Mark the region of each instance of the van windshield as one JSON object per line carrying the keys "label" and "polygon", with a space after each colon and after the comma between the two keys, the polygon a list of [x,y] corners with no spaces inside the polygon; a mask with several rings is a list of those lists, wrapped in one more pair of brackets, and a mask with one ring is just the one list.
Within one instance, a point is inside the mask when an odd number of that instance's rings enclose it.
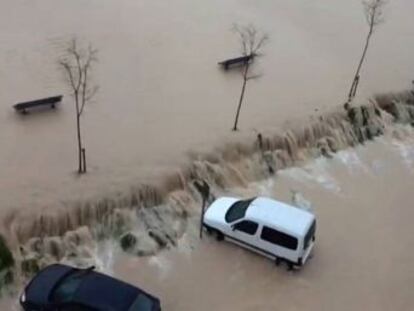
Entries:
{"label": "van windshield", "polygon": [[250,198],[252,199],[244,200],[240,200],[231,205],[225,216],[225,218],[226,222],[230,223],[240,219],[244,218],[248,208],[250,205],[256,198]]}

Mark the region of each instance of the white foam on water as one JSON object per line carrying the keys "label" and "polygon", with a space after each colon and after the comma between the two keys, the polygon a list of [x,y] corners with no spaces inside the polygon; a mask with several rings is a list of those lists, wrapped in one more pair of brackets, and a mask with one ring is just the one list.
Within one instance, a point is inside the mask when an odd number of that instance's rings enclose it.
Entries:
{"label": "white foam on water", "polygon": [[257,189],[257,193],[262,196],[271,197],[273,196],[274,190],[275,179],[274,178],[270,178],[260,183],[254,183],[254,187]]}
{"label": "white foam on water", "polygon": [[297,191],[291,190],[292,194],[292,204],[298,208],[301,209],[305,210],[309,212],[313,213],[313,207],[311,202],[305,198],[301,192]]}
{"label": "white foam on water", "polygon": [[94,260],[96,264],[97,269],[105,272],[111,275],[113,274],[113,269],[114,263],[116,259],[116,253],[118,249],[117,245],[115,244],[115,240],[110,239],[103,241],[99,242],[96,250],[93,255],[94,255]]}
{"label": "white foam on water", "polygon": [[341,163],[347,167],[348,171],[352,174],[356,174],[362,171],[365,173],[369,174],[370,170],[367,166],[367,165],[363,163],[361,159],[355,150],[346,150],[338,152],[335,156],[335,159],[338,159]]}
{"label": "white foam on water", "polygon": [[373,172],[377,175],[381,175],[384,171],[385,167],[385,162],[379,159],[374,159],[371,163],[371,168]]}
{"label": "white foam on water", "polygon": [[396,140],[393,140],[392,143],[394,150],[396,150],[402,159],[407,168],[409,169],[410,173],[413,173],[414,171],[413,165],[414,161],[414,145],[408,143],[404,143],[400,141]]}
{"label": "white foam on water", "polygon": [[297,181],[304,182],[315,182],[321,186],[325,189],[333,192],[338,194],[341,192],[341,188],[338,184],[336,180],[328,173],[326,167],[328,164],[327,159],[323,158],[320,158],[302,168],[291,168],[281,171],[280,173],[289,177]]}
{"label": "white foam on water", "polygon": [[[176,248],[179,252],[188,256],[190,256],[194,248],[195,240],[195,235],[194,237],[195,232],[192,231],[190,232],[187,230],[180,239],[178,239]],[[196,235],[196,236],[198,240],[198,235]]]}
{"label": "white foam on water", "polygon": [[159,273],[159,276],[162,278],[166,278],[168,275],[171,269],[171,262],[162,254],[164,253],[160,253],[160,254],[150,257],[148,263],[149,261],[149,264],[157,268]]}

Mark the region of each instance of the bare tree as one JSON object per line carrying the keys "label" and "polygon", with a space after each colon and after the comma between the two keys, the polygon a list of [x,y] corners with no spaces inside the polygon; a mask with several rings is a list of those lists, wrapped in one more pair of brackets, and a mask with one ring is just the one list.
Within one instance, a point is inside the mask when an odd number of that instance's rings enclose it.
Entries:
{"label": "bare tree", "polygon": [[[261,56],[261,49],[269,39],[268,35],[260,32],[252,25],[242,26],[235,25],[234,30],[239,37],[240,42],[243,56],[250,56],[252,61],[256,57]],[[249,75],[250,61],[246,61],[242,70],[242,74],[243,82],[240,96],[237,108],[233,129],[233,131],[238,131],[238,122],[246,87],[248,81],[259,77],[259,75]]]}
{"label": "bare tree", "polygon": [[360,73],[361,69],[366,57],[371,38],[375,30],[378,25],[384,22],[384,15],[383,10],[384,6],[387,2],[387,0],[364,0],[363,2],[364,12],[369,29],[366,40],[362,55],[357,68],[350,90],[348,96],[348,104],[355,98],[360,78]]}
{"label": "bare tree", "polygon": [[63,71],[65,80],[69,86],[74,100],[76,115],[77,143],[78,147],[78,174],[86,173],[86,161],[85,148],[83,147],[81,131],[81,118],[86,104],[91,101],[98,91],[98,86],[94,85],[91,85],[91,73],[94,65],[97,61],[97,57],[98,51],[90,45],[86,48],[79,47],[76,37],[68,43],[63,56],[58,61],[59,66]]}

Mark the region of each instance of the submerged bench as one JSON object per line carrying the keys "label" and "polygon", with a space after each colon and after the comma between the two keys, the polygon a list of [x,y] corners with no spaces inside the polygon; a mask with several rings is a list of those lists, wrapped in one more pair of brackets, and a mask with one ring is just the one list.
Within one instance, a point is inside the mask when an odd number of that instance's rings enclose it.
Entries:
{"label": "submerged bench", "polygon": [[56,104],[60,103],[63,97],[62,95],[58,96],[55,96],[41,99],[32,101],[24,102],[16,104],[13,106],[16,111],[23,113],[27,113],[27,109],[33,108],[41,106],[49,106],[54,109]]}
{"label": "submerged bench", "polygon": [[237,65],[244,65],[253,60],[255,55],[253,54],[245,56],[244,56],[226,60],[218,63],[220,65],[226,70],[229,69],[230,66]]}

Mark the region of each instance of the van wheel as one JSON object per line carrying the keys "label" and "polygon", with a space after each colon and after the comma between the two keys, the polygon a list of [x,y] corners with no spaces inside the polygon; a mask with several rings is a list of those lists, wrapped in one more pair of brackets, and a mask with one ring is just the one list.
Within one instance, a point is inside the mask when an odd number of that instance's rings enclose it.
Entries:
{"label": "van wheel", "polygon": [[217,242],[218,241],[222,241],[224,240],[224,236],[223,233],[219,232],[221,231],[215,230],[215,234]]}
{"label": "van wheel", "polygon": [[206,226],[206,230],[209,235],[210,235],[214,232],[213,231],[210,227]]}

